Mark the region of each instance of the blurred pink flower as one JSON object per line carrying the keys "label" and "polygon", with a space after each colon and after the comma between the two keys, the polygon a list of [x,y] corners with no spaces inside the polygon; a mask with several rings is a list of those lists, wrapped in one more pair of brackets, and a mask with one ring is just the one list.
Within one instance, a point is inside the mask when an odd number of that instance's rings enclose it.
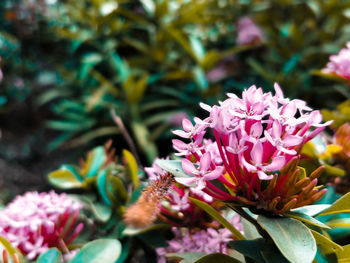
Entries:
{"label": "blurred pink flower", "polygon": [[240,19],[237,23],[237,32],[238,30],[237,43],[239,45],[257,45],[261,44],[264,40],[264,35],[260,28],[258,27],[250,17],[246,16]]}
{"label": "blurred pink flower", "polygon": [[324,73],[332,73],[337,75],[348,80],[350,80],[350,42],[346,43],[346,48],[341,49],[339,53],[335,55],[330,56],[330,61],[327,65],[326,68],[322,69],[323,74]]}
{"label": "blurred pink flower", "polygon": [[17,196],[6,208],[0,211],[0,234],[10,241],[12,245],[18,248],[22,253],[26,254],[28,259],[31,260],[47,250],[51,247],[57,247],[61,249],[72,242],[81,231],[83,227],[83,223],[76,224],[80,210],[82,205],[68,197],[66,194],[57,194],[53,191],[48,193],[28,192],[21,196]]}
{"label": "blurred pink flower", "polygon": [[[232,234],[228,229],[224,228],[220,228],[218,229],[210,227],[205,229],[191,228],[187,228],[173,227],[172,230],[175,236],[172,240],[168,241],[168,247],[162,248],[157,248],[158,259],[158,263],[165,263],[166,261],[165,255],[168,253],[175,253],[198,252],[202,252],[207,254],[214,253],[223,253],[227,254],[227,242],[233,241]],[[227,220],[235,226],[239,231],[243,232],[243,228],[240,219],[239,215],[236,214]]]}

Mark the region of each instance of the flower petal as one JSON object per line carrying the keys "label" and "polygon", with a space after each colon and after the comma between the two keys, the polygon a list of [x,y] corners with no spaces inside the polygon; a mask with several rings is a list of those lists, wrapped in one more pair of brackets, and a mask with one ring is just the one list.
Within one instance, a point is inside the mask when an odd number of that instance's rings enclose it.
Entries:
{"label": "flower petal", "polygon": [[259,141],[257,141],[254,145],[251,151],[251,157],[255,165],[259,166],[260,165],[261,165],[263,154],[263,147],[261,142]]}
{"label": "flower petal", "polygon": [[207,180],[212,180],[216,179],[222,175],[223,174],[224,168],[222,167],[216,167],[215,170],[208,173],[204,175],[204,178]]}
{"label": "flower petal", "polygon": [[208,171],[209,168],[211,164],[211,156],[209,152],[207,152],[201,157],[200,162],[200,170],[203,171]]}
{"label": "flower petal", "polygon": [[258,176],[260,180],[271,180],[273,177],[273,175],[268,175],[262,171],[258,171]]}
{"label": "flower petal", "polygon": [[198,174],[198,172],[193,163],[190,161],[186,159],[182,159],[182,167],[185,172],[190,175],[194,175]]}
{"label": "flower petal", "polygon": [[183,118],[182,125],[183,127],[186,132],[190,132],[193,128],[193,125],[190,120],[189,120],[185,118],[184,120]]}
{"label": "flower petal", "polygon": [[263,167],[264,169],[264,171],[276,171],[281,169],[285,164],[285,157],[283,156],[277,156],[276,158],[275,156],[270,164]]}
{"label": "flower petal", "polygon": [[283,139],[283,144],[285,147],[289,147],[299,145],[301,142],[302,144],[303,138],[299,136],[290,135],[286,135]]}

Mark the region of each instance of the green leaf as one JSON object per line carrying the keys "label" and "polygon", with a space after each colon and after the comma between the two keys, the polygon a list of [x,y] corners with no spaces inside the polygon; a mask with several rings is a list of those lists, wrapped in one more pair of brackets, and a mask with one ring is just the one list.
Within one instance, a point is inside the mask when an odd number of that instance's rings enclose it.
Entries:
{"label": "green leaf", "polygon": [[49,173],[48,178],[49,182],[54,186],[61,189],[65,189],[80,188],[82,187],[82,182],[78,180],[78,178],[69,170],[65,170],[62,169]]}
{"label": "green leaf", "polygon": [[345,245],[347,246],[343,246],[343,250],[342,251],[338,251],[337,255],[338,261],[338,263],[346,263],[350,262],[350,245]]}
{"label": "green leaf", "polygon": [[280,251],[287,259],[293,263],[311,263],[316,255],[316,243],[314,238],[311,232],[304,224],[297,220],[289,218],[270,218],[262,216],[257,217],[257,222],[266,230],[273,240]]}
{"label": "green leaf", "polygon": [[102,165],[105,163],[106,159],[105,148],[102,146],[101,146],[94,148],[90,153],[89,151],[88,157],[86,163],[86,173],[85,177],[88,178],[92,177],[97,176],[97,174]]}
{"label": "green leaf", "polygon": [[243,240],[233,241],[229,242],[229,247],[233,248],[237,251],[259,263],[266,263],[264,262],[273,263],[287,263],[290,261],[287,261],[273,243],[269,242],[268,244],[265,240],[261,238],[254,240]]}
{"label": "green leaf", "polygon": [[205,55],[205,50],[203,45],[200,40],[196,37],[194,36],[190,36],[189,38],[191,47],[193,52],[196,57],[198,61],[202,61]]}
{"label": "green leaf", "polygon": [[179,262],[182,263],[210,263],[214,262],[221,263],[240,263],[242,262],[238,260],[227,255],[218,253],[210,254],[207,255],[201,252],[187,252],[185,253],[170,253],[166,254],[167,259],[168,258],[183,259]]}
{"label": "green leaf", "polygon": [[323,235],[313,230],[311,230],[312,233],[316,241],[318,248],[323,252],[321,253],[325,255],[332,254],[336,254],[342,251],[344,251],[343,250],[342,246],[339,245],[334,242]]}
{"label": "green leaf", "polygon": [[330,227],[312,217],[308,215],[296,212],[290,211],[285,213],[284,212],[284,217],[285,216],[296,219],[303,222],[322,228],[330,229]]}
{"label": "green leaf", "polygon": [[169,229],[169,225],[167,224],[156,224],[146,228],[139,228],[127,227],[123,230],[122,234],[123,238],[125,236],[133,236],[138,235],[151,231],[160,231],[165,229]]}
{"label": "green leaf", "polygon": [[118,205],[125,205],[125,204],[128,199],[128,194],[121,179],[120,178],[113,175],[109,175],[107,178],[107,193],[109,197],[110,200]]}
{"label": "green leaf", "polygon": [[133,155],[129,151],[124,149],[123,151],[123,155],[126,160],[127,163],[126,163],[129,173],[130,177],[134,187],[134,189],[138,188],[139,186],[138,168],[137,163]]}
{"label": "green leaf", "polygon": [[248,239],[254,239],[261,238],[261,236],[254,225],[247,220],[242,217],[241,216],[241,221],[244,231],[245,237]]}
{"label": "green leaf", "polygon": [[156,163],[157,165],[164,170],[170,173],[175,177],[189,177],[183,170],[182,166],[182,162],[179,160],[162,160],[160,159],[156,161]]}
{"label": "green leaf", "polygon": [[196,83],[197,83],[201,90],[207,90],[209,86],[209,84],[206,78],[205,72],[199,67],[195,67],[197,68],[194,68],[194,75]]}
{"label": "green leaf", "polygon": [[332,214],[345,213],[349,213],[350,211],[350,193],[347,193],[339,199],[330,207],[319,214],[318,216],[328,215]]}
{"label": "green leaf", "polygon": [[140,1],[142,4],[145,10],[146,10],[148,14],[153,16],[156,9],[156,6],[154,1],[152,0],[140,0]]}
{"label": "green leaf", "polygon": [[104,204],[95,202],[90,202],[91,207],[92,211],[96,217],[97,220],[101,222],[106,222],[111,218],[112,212],[111,207],[108,206]]}
{"label": "green leaf", "polygon": [[305,214],[309,216],[315,216],[317,215],[326,209],[330,207],[330,205],[326,204],[320,204],[318,205],[312,205],[304,206],[299,208],[293,209],[290,211],[295,212]]}
{"label": "green leaf", "polygon": [[111,200],[109,198],[107,192],[107,187],[106,183],[107,179],[107,172],[106,170],[102,170],[98,173],[97,178],[97,188],[100,195],[103,201],[106,205],[111,206],[112,204]]}
{"label": "green leaf", "polygon": [[183,259],[179,262],[182,263],[192,263],[196,261],[198,259],[206,255],[202,252],[186,252],[184,253],[170,253],[166,254],[167,259],[168,258]]}
{"label": "green leaf", "polygon": [[50,249],[39,256],[36,262],[37,263],[61,263],[63,262],[62,257],[60,251],[56,248],[52,248]]}
{"label": "green leaf", "polygon": [[261,254],[261,252],[265,249],[265,245],[264,240],[260,239],[256,239],[258,240],[242,240],[232,241],[227,245],[232,248],[246,256],[254,260],[258,263],[266,263]]}
{"label": "green leaf", "polygon": [[218,253],[216,253],[212,254],[206,255],[202,257],[195,261],[193,262],[196,263],[211,263],[215,262],[222,263],[242,263],[242,262],[238,260],[227,255]]}
{"label": "green leaf", "polygon": [[83,246],[81,250],[77,254],[70,262],[71,263],[114,263],[119,257],[121,253],[121,245],[119,241],[115,239],[98,239],[93,241],[92,241]]}
{"label": "green leaf", "polygon": [[239,230],[238,230],[231,224],[212,207],[206,203],[201,201],[194,198],[189,197],[189,200],[199,207],[205,211],[211,216],[215,219],[221,224],[233,233],[234,236],[241,240],[245,240],[245,237],[241,234]]}

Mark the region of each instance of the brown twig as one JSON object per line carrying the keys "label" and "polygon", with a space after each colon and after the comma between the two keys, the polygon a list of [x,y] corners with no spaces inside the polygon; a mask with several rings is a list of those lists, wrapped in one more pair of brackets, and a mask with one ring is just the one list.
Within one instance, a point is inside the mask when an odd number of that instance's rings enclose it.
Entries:
{"label": "brown twig", "polygon": [[142,165],[139,157],[137,153],[136,147],[130,135],[124,125],[122,120],[116,113],[114,109],[111,109],[110,111],[113,120],[120,130],[124,137],[126,141],[129,146],[131,151],[135,158],[138,164],[138,166],[142,168]]}

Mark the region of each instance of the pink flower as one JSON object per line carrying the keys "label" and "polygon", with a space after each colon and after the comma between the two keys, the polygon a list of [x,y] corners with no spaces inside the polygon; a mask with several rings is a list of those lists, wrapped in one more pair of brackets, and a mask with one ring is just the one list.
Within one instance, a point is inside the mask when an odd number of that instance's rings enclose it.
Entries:
{"label": "pink flower", "polygon": [[[178,151],[177,155],[186,157],[182,161],[182,168],[190,177],[176,177],[175,180],[180,183],[198,189],[214,198],[225,201],[244,200],[251,204],[264,200],[263,192],[266,184],[261,181],[270,180],[276,176],[276,172],[281,170],[286,164],[298,158],[298,152],[304,143],[313,138],[332,122],[322,123],[322,117],[319,111],[314,111],[301,100],[291,100],[285,97],[279,85],[275,83],[275,96],[271,92],[265,93],[254,85],[243,91],[241,98],[234,94],[228,94],[228,98],[217,105],[211,106],[201,103],[200,106],[210,113],[208,117],[202,120],[195,118],[195,126],[188,120],[183,121],[184,131],[178,131],[174,133],[183,138],[173,140],[174,148]],[[208,143],[207,134],[214,135],[216,151],[213,150],[213,143]],[[217,187],[218,180],[225,187]],[[238,193],[242,196],[232,195],[232,192]],[[231,189],[229,193],[224,189]],[[268,202],[264,201],[262,207]]]}
{"label": "pink flower", "polygon": [[57,194],[52,191],[48,193],[28,192],[22,196],[18,196],[4,209],[0,211],[0,235],[4,236],[8,240],[31,260],[36,258],[40,254],[52,247],[56,247],[61,248],[62,242],[67,245],[71,243],[81,231],[83,227],[81,223],[76,225],[78,214],[83,205],[69,198],[64,194]]}
{"label": "pink flower", "polygon": [[213,170],[209,170],[211,163],[211,158],[210,153],[207,152],[201,157],[200,162],[199,169],[196,168],[193,163],[186,159],[182,159],[182,166],[184,171],[188,174],[192,176],[193,177],[176,177],[176,181],[183,184],[187,186],[189,186],[195,183],[198,189],[201,190],[205,187],[206,183],[206,180],[212,180],[216,179],[221,176],[223,171],[223,167],[218,166]]}
{"label": "pink flower", "polygon": [[346,43],[346,48],[340,50],[340,52],[336,55],[334,55],[330,56],[330,62],[328,63],[326,68],[322,69],[322,73],[335,74],[339,76],[348,80],[350,80],[350,42]]}
{"label": "pink flower", "polygon": [[262,31],[261,30],[253,21],[250,17],[245,16],[240,19],[237,24],[238,31],[237,44],[240,45],[257,45],[261,44],[264,40],[264,36]]}

